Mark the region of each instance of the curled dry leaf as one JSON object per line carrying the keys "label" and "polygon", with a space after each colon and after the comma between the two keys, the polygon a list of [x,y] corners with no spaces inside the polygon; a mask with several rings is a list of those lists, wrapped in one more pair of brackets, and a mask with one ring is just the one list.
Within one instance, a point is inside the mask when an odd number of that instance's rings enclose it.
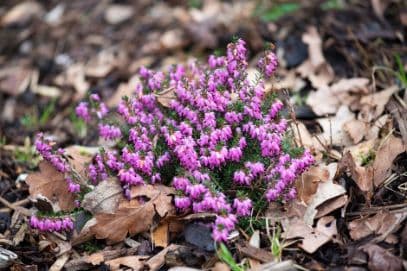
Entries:
{"label": "curled dry leaf", "polygon": [[328,114],[335,114],[340,105],[340,102],[337,96],[332,92],[331,88],[326,85],[321,87],[316,91],[314,91],[310,92],[306,102],[312,109],[314,113],[320,116],[322,116]]}
{"label": "curled dry leaf", "polygon": [[[336,204],[332,204],[330,200],[341,196],[346,193],[346,190],[340,185],[333,183],[333,178],[337,170],[337,163],[333,163],[326,166],[320,164],[322,171],[319,172],[324,175],[318,177],[323,178],[327,180],[319,182],[316,192],[312,196],[309,201],[307,208],[304,215],[304,220],[306,224],[311,225],[313,224],[314,219],[318,212],[318,208],[321,208],[323,204],[330,204],[329,206],[325,206],[325,212],[329,212],[341,207]],[[328,179],[326,177],[328,171]]]}
{"label": "curled dry leaf", "polygon": [[145,262],[145,265],[152,271],[156,271],[160,269],[165,263],[165,256],[166,256],[168,252],[177,250],[178,249],[181,247],[180,245],[172,244],[167,247],[151,258]]}
{"label": "curled dry leaf", "polygon": [[111,213],[113,214],[119,204],[119,202],[123,197],[122,193],[122,188],[120,184],[116,178],[109,178],[109,179],[99,183],[95,188],[95,189],[90,192],[86,194],[82,202],[83,208],[87,210],[93,214],[104,213]]}
{"label": "curled dry leaf", "polygon": [[38,3],[34,1],[27,1],[16,5],[10,10],[5,14],[1,20],[1,24],[2,26],[6,26],[10,25],[17,24],[21,25],[26,23],[30,20],[35,17],[40,17],[44,14],[44,10],[42,6]]}
{"label": "curled dry leaf", "polygon": [[393,161],[398,155],[406,150],[404,145],[401,139],[392,135],[385,139],[385,140],[377,151],[376,154],[377,160],[376,158],[373,164],[374,178],[374,184],[376,187],[382,184],[385,180],[390,174]]}
{"label": "curled dry leaf", "polygon": [[97,56],[88,62],[85,67],[85,72],[86,76],[97,78],[103,78],[107,76],[112,70],[116,68],[123,67],[127,62],[128,58],[124,50],[119,50],[116,48],[110,48],[100,52]]}
{"label": "curled dry leaf", "polygon": [[388,235],[398,230],[407,216],[407,212],[399,213],[391,213],[387,211],[380,211],[380,212],[371,217],[367,217],[351,221],[348,225],[349,233],[353,240],[358,240],[372,234],[380,235],[384,235],[383,241]]}
{"label": "curled dry leaf", "polygon": [[109,24],[116,25],[121,23],[124,22],[132,17],[134,13],[133,8],[131,5],[126,5],[112,4],[114,5],[109,5],[106,9],[104,14],[104,18]]}
{"label": "curled dry leaf", "polygon": [[32,70],[22,66],[15,66],[11,67],[7,67],[0,70],[0,92],[4,92],[11,95],[16,96],[24,92],[29,85],[31,77]]}
{"label": "curled dry leaf", "polygon": [[169,242],[169,223],[167,222],[163,222],[156,228],[154,230],[151,235],[152,243],[157,247],[167,247]]}
{"label": "curled dry leaf", "polygon": [[303,64],[297,68],[298,72],[304,77],[308,78],[311,82],[314,87],[319,88],[326,86],[334,79],[334,73],[332,67],[326,61],[323,55],[322,48],[322,40],[315,26],[311,26],[313,27],[309,27],[302,37],[303,42],[308,45],[308,49],[309,59],[303,62]]}
{"label": "curled dry leaf", "polygon": [[388,251],[379,246],[375,244],[369,244],[363,247],[363,251],[367,253],[369,257],[368,266],[369,270],[374,271],[384,271],[382,270],[391,271],[399,271],[403,270],[403,263],[401,259]]}
{"label": "curled dry leaf", "polygon": [[352,78],[348,79],[344,78],[335,83],[331,85],[331,89],[334,94],[339,94],[349,92],[363,94],[368,94],[368,87],[369,79],[365,78]]}
{"label": "curled dry leaf", "polygon": [[348,146],[352,144],[352,142],[349,137],[346,133],[343,128],[344,125],[355,118],[354,113],[352,113],[346,105],[342,105],[338,110],[334,118],[323,118],[317,120],[323,129],[323,133],[317,135],[321,142],[326,146],[330,146],[331,144],[335,146]]}
{"label": "curled dry leaf", "polygon": [[370,121],[382,115],[386,105],[393,94],[397,92],[400,88],[396,85],[393,85],[382,91],[362,97],[360,101],[361,107],[361,111],[360,116],[362,116],[363,120]]}
{"label": "curled dry leaf", "polygon": [[75,207],[74,203],[75,197],[73,193],[69,193],[67,184],[65,180],[64,175],[56,170],[49,162],[45,161],[41,161],[39,165],[39,172],[33,173],[28,175],[26,182],[29,186],[29,190],[30,196],[34,198],[37,196],[41,195],[49,199],[53,203],[53,206],[58,206],[60,210],[66,211],[70,211]]}
{"label": "curled dry leaf", "polygon": [[[114,214],[102,213],[96,215],[97,223],[91,227],[91,231],[95,234],[97,239],[107,239],[109,243],[114,243],[122,241],[125,239],[128,233],[132,235],[149,230],[151,226],[155,223],[154,219],[157,214],[159,219],[173,213],[174,213],[174,206],[171,204],[173,191],[171,188],[160,185],[147,185],[145,186],[141,186],[133,187],[131,191],[131,196],[132,200],[128,201],[123,198]],[[146,197],[148,201],[143,202]]]}
{"label": "curled dry leaf", "polygon": [[312,167],[306,171],[296,183],[296,187],[299,199],[304,202],[308,204],[314,195],[317,190],[320,181],[326,181],[329,179],[330,175],[329,171],[322,165]]}
{"label": "curled dry leaf", "polygon": [[289,220],[283,220],[282,223],[284,230],[282,237],[287,239],[302,238],[302,242],[299,246],[305,251],[311,254],[318,250],[321,246],[325,244],[334,238],[337,234],[336,222],[335,218],[331,216],[326,216],[319,219],[315,228],[313,228],[305,223],[303,220],[297,217]]}
{"label": "curled dry leaf", "polygon": [[[62,210],[67,211],[71,210],[75,207],[74,204],[75,196],[71,193],[69,193],[67,184],[64,175],[56,170],[48,161],[41,161],[39,165],[39,172],[32,173],[27,176],[26,182],[29,186],[30,197],[35,198],[43,196],[49,200],[54,208],[54,211]],[[85,165],[90,161],[92,156],[88,153],[84,152],[79,146],[73,146],[65,149],[66,156],[68,156],[71,167],[81,176],[84,181],[85,178]]]}
{"label": "curled dry leaf", "polygon": [[335,83],[330,86],[326,84],[321,86],[315,91],[310,93],[307,99],[307,104],[311,106],[314,112],[318,115],[322,116],[328,114],[334,114],[338,109],[341,105],[350,105],[357,100],[360,95],[368,94],[368,88],[367,86],[370,81],[366,78],[352,78],[350,79],[342,79],[336,83]]}
{"label": "curled dry leaf", "polygon": [[344,130],[349,136],[355,144],[359,143],[369,131],[369,127],[367,123],[360,120],[358,120],[354,119],[347,122],[342,126]]}
{"label": "curled dry leaf", "polygon": [[156,94],[157,100],[161,105],[165,107],[169,107],[170,103],[175,97],[174,89],[173,88],[169,88],[165,90],[164,90],[161,92]]}
{"label": "curled dry leaf", "polygon": [[366,198],[369,199],[371,198],[373,190],[373,168],[370,166],[364,167],[357,165],[349,150],[343,157],[340,162],[338,171],[337,176],[349,170],[352,178],[358,187],[363,193]]}

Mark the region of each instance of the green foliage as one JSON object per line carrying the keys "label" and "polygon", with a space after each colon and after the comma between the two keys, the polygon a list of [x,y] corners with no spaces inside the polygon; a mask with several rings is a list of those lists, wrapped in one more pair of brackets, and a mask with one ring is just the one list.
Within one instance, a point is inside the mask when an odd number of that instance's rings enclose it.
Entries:
{"label": "green foliage", "polygon": [[274,257],[278,258],[277,259],[281,260],[282,256],[282,252],[284,247],[282,243],[280,242],[281,236],[281,231],[280,227],[276,227],[278,228],[274,228],[272,237],[271,238],[271,251]]}
{"label": "green foliage", "polygon": [[80,245],[79,244],[79,248],[90,254],[94,253],[103,249],[104,246],[97,241],[98,240],[92,239]]}
{"label": "green foliage", "polygon": [[47,124],[50,120],[52,116],[55,113],[56,101],[55,99],[48,103],[48,104],[41,113],[39,113],[35,110],[34,112],[27,113],[22,117],[20,118],[20,122],[26,129],[31,130],[37,129]]}
{"label": "green foliage", "polygon": [[87,126],[84,120],[76,116],[74,109],[72,109],[69,116],[70,121],[72,124],[75,134],[78,135],[79,138],[83,138],[86,136],[87,132]]}
{"label": "green foliage", "polygon": [[395,56],[395,60],[398,68],[398,71],[396,71],[396,75],[399,80],[405,89],[407,86],[407,75],[400,57],[397,53]]}
{"label": "green foliage", "polygon": [[375,160],[376,154],[374,150],[372,149],[371,149],[365,154],[366,153],[362,153],[360,154],[361,160],[361,166],[366,166],[368,165]]}
{"label": "green foliage", "polygon": [[[259,15],[260,15],[261,19],[265,21],[276,21],[282,17],[286,15],[294,12],[300,9],[300,4],[293,2],[289,2],[287,3],[283,3],[274,5],[272,8],[265,11],[261,11]],[[258,9],[261,10],[261,8]]]}
{"label": "green foliage", "polygon": [[38,164],[40,159],[34,148],[32,145],[29,137],[26,137],[24,141],[24,146],[22,147],[17,147],[13,154],[14,159],[19,162],[25,164],[30,168],[35,168]]}
{"label": "green foliage", "polygon": [[342,9],[344,6],[344,4],[342,0],[328,0],[321,4],[321,8],[324,10],[338,9]]}
{"label": "green foliage", "polygon": [[299,147],[294,144],[293,135],[289,131],[283,139],[282,144],[282,148],[283,152],[288,154],[292,157],[297,157],[303,154],[304,150],[304,148],[303,147]]}
{"label": "green foliage", "polygon": [[203,3],[202,2],[201,0],[188,0],[188,6],[189,8],[193,8],[200,9],[201,8]]}
{"label": "green foliage", "polygon": [[245,270],[244,267],[243,267],[236,263],[236,262],[233,257],[233,256],[226,246],[222,243],[220,243],[220,247],[217,252],[218,254],[219,259],[224,262],[229,266],[232,271],[243,271]]}

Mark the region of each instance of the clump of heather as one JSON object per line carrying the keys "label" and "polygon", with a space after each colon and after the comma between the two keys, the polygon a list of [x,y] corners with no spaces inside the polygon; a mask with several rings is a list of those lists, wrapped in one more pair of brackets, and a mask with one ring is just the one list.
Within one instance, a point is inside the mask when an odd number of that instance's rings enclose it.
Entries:
{"label": "clump of heather", "polygon": [[[107,118],[108,110],[98,95],[91,95],[90,102],[81,102],[76,109],[76,114],[87,122],[96,119],[100,137],[113,142],[115,147],[103,150],[95,156],[88,168],[89,179],[92,185],[104,180],[110,175],[117,176],[123,188],[123,194],[129,198],[131,186],[160,183],[172,185],[177,192],[173,202],[180,212],[211,212],[217,215],[213,227],[213,238],[217,241],[226,241],[240,218],[251,215],[253,209],[258,202],[291,200],[297,196],[294,186],[295,179],[310,166],[314,160],[309,151],[295,147],[288,136],[288,121],[280,116],[284,104],[274,97],[277,95],[265,89],[265,80],[271,77],[278,64],[275,54],[271,51],[266,51],[257,66],[261,75],[253,82],[248,79],[247,49],[242,39],[228,45],[226,56],[209,56],[207,64],[192,62],[186,66],[175,65],[166,72],[156,72],[142,67],[139,73],[142,83],[136,86],[133,97],[125,97],[117,107],[118,119],[111,117]],[[63,168],[53,156],[48,147],[39,144],[37,148],[42,155],[54,165]],[[163,101],[164,96],[172,96],[171,101]]]}
{"label": "clump of heather", "polygon": [[52,232],[57,231],[55,232],[69,231],[73,230],[74,226],[74,224],[71,218],[70,217],[58,218],[40,218],[36,216],[32,216],[30,219],[30,226],[35,229],[37,229],[41,231],[47,231]]}

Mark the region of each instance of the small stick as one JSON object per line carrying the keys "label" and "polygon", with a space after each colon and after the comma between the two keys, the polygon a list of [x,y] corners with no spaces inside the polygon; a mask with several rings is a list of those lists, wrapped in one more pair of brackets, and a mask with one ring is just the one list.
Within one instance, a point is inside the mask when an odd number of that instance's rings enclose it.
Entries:
{"label": "small stick", "polygon": [[[24,199],[13,203],[12,205],[15,207],[23,206],[30,202],[30,199],[28,198],[26,198]],[[7,207],[3,208],[0,208],[0,212],[8,212],[13,209],[12,208]]]}
{"label": "small stick", "polygon": [[31,216],[32,214],[32,212],[25,208],[20,206],[16,206],[8,201],[2,197],[0,195],[0,203],[1,203],[10,209],[15,210],[13,211],[18,211],[22,214],[26,216]]}

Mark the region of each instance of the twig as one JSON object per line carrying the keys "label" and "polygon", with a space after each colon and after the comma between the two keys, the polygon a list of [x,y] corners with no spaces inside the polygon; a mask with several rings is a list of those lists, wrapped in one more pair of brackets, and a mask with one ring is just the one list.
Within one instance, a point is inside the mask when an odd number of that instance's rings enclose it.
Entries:
{"label": "twig", "polygon": [[8,201],[2,197],[0,195],[0,203],[1,203],[10,209],[17,211],[26,216],[31,216],[32,214],[32,212],[25,208],[20,206],[16,206]]}
{"label": "twig", "polygon": [[[30,202],[30,199],[28,198],[26,198],[24,199],[13,203],[12,205],[15,207],[23,206]],[[6,208],[0,208],[0,212],[8,212],[13,209],[9,207],[4,207]],[[7,204],[2,203],[5,205]]]}

